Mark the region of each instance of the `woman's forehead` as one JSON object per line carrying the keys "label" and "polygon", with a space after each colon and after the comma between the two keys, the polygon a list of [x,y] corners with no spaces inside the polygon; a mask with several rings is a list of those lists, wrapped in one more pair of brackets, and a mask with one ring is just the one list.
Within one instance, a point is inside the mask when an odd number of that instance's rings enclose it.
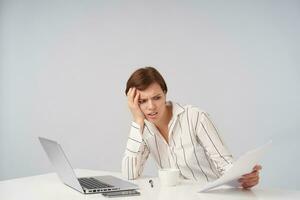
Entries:
{"label": "woman's forehead", "polygon": [[144,90],[143,91],[139,91],[140,95],[141,100],[142,99],[146,98],[150,98],[156,96],[160,94],[163,94],[163,92],[159,84],[155,83],[152,84]]}

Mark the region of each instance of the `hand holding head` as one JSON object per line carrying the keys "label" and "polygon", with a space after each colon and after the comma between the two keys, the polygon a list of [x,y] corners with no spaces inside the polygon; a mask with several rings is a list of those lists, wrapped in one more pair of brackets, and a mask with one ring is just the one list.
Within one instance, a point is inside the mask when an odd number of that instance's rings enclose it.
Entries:
{"label": "hand holding head", "polygon": [[139,97],[140,95],[137,89],[133,87],[129,89],[127,94],[128,106],[133,116],[135,122],[142,126],[142,125],[144,122],[145,117],[141,110],[139,106]]}
{"label": "hand holding head", "polygon": [[125,93],[127,94],[128,100],[128,105],[135,121],[140,124],[143,124],[145,119],[155,124],[160,123],[162,119],[166,118],[166,99],[167,87],[165,82],[163,78],[159,72],[155,68],[151,67],[144,67],[146,68],[141,68],[135,71],[130,77],[127,82]]}

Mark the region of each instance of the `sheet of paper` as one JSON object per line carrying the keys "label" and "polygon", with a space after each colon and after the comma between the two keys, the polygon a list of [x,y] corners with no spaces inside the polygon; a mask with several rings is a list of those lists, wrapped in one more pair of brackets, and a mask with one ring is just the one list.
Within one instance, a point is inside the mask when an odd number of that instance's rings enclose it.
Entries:
{"label": "sheet of paper", "polygon": [[254,166],[259,163],[260,158],[264,155],[269,146],[271,145],[272,141],[269,141],[269,142],[260,147],[257,148],[253,150],[249,151],[243,155],[237,160],[233,163],[232,167],[227,170],[223,176],[222,176],[218,179],[205,185],[205,186],[201,188],[199,192],[204,192],[213,188],[217,187],[221,185],[226,184],[236,187],[239,186],[238,179],[243,175],[251,172]]}

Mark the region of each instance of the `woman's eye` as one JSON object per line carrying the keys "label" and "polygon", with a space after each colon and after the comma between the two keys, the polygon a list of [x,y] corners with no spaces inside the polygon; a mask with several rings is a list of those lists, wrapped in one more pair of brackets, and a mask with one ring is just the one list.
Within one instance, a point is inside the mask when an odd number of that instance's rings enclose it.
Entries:
{"label": "woman's eye", "polygon": [[141,104],[145,103],[145,100],[139,100],[139,104]]}

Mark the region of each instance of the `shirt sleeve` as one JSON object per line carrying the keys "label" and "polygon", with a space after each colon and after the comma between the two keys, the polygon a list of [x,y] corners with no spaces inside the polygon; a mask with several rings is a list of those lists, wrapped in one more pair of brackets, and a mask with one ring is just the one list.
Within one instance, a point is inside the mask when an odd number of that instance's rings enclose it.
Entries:
{"label": "shirt sleeve", "polygon": [[142,137],[142,131],[140,125],[134,122],[132,122],[130,132],[128,139],[124,156],[122,160],[122,172],[123,176],[130,180],[138,178],[141,174],[144,168],[145,163],[148,158],[150,152],[145,142]]}
{"label": "shirt sleeve", "polygon": [[223,175],[225,171],[231,167],[232,166],[233,158],[231,154],[222,140],[219,135],[218,131],[206,112],[203,112],[199,111],[197,115],[196,124],[196,131],[197,137],[199,140],[205,151],[205,152],[213,164],[219,175]]}

